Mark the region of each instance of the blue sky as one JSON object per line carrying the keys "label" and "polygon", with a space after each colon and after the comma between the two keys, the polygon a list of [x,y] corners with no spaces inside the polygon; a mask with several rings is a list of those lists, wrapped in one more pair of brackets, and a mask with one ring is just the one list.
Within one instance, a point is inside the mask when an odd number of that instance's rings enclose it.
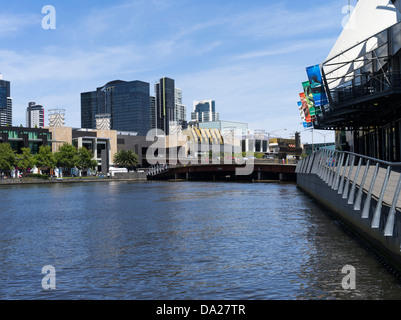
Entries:
{"label": "blue sky", "polygon": [[[126,0],[108,1],[82,0],[78,1],[52,0],[45,2],[25,0],[16,0],[3,5],[0,14],[0,71],[5,79],[11,81],[11,92],[13,100],[13,125],[25,124],[25,111],[29,101],[44,105],[45,109],[66,108],[66,126],[80,127],[80,93],[93,90],[112,80],[142,80],[150,83],[152,94],[154,82],[165,76],[175,79],[176,86],[182,89],[188,117],[192,109],[193,100],[214,99],[222,120],[245,122],[253,129],[260,129],[286,136],[301,130],[302,142],[311,142],[311,134],[302,129],[297,104],[302,87],[301,83],[306,80],[306,67],[323,62],[341,32],[345,15],[342,10],[349,0],[308,1],[214,0]],[[46,30],[42,28],[42,8],[47,4],[56,8],[56,30]],[[314,134],[315,142],[323,141],[323,135]],[[325,139],[333,140],[333,134]]]}

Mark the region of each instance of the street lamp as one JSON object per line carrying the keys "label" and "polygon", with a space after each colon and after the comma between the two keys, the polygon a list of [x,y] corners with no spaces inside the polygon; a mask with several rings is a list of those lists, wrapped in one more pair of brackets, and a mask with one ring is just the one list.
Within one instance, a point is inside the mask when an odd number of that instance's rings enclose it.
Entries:
{"label": "street lamp", "polygon": [[324,145],[326,148],[326,136],[330,134],[332,134],[332,132],[331,132],[324,134],[320,132],[316,131],[314,131],[324,137]]}

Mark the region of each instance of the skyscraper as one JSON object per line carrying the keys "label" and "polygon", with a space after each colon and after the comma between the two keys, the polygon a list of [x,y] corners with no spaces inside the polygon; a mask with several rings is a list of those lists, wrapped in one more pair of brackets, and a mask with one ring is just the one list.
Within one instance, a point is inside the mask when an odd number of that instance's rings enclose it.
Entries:
{"label": "skyscraper", "polygon": [[175,99],[175,80],[165,77],[155,84],[155,91],[156,119],[156,128],[163,130],[166,135],[169,135],[169,127],[170,121],[174,121]]}
{"label": "skyscraper", "polygon": [[136,132],[142,136],[146,135],[151,126],[150,123],[151,119],[150,112],[150,87],[149,83],[138,81],[124,81],[118,80],[107,83],[104,87],[99,87],[96,91],[81,93],[81,124],[82,128],[96,129],[96,115],[110,115],[110,129],[112,130]]}
{"label": "skyscraper", "polygon": [[156,107],[155,96],[150,96],[150,107],[151,129],[156,129]]}
{"label": "skyscraper", "polygon": [[44,109],[42,105],[38,105],[34,102],[29,102],[26,113],[26,127],[31,128],[43,128],[44,126]]}
{"label": "skyscraper", "polygon": [[0,74],[0,126],[8,126],[6,125],[12,126],[12,99],[10,95],[10,82],[2,79],[2,74]]}
{"label": "skyscraper", "polygon": [[214,121],[218,121],[219,119],[219,115],[220,114],[216,113],[215,106],[215,101],[213,100],[203,100],[201,101],[194,101],[193,104],[193,111],[191,114],[191,122],[194,123],[205,122]]}
{"label": "skyscraper", "polygon": [[178,88],[175,88],[175,102],[174,119],[177,123],[179,125],[184,129],[188,128],[187,127],[186,111],[186,107],[183,103],[183,101],[182,90]]}

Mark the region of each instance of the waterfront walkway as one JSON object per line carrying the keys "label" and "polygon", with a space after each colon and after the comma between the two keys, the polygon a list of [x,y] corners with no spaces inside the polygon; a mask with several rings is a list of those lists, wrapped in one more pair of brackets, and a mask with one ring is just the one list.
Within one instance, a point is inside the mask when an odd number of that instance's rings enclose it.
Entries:
{"label": "waterfront walkway", "polygon": [[322,149],[299,162],[296,169],[298,186],[322,204],[330,209],[345,222],[345,224],[369,242],[397,267],[401,271],[401,201],[400,197],[401,189],[401,163],[392,163],[348,152],[344,152]]}

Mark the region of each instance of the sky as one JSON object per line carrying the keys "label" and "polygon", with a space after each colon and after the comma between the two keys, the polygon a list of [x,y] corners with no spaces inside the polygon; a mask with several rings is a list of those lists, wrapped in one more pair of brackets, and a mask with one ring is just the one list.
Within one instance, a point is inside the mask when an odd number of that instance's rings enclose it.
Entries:
{"label": "sky", "polygon": [[[183,98],[189,120],[194,100],[213,99],[222,120],[248,123],[249,129],[265,130],[276,136],[290,137],[296,131],[301,132],[301,141],[312,143],[312,133],[303,129],[297,104],[302,87],[302,82],[307,80],[306,67],[323,63],[342,30],[343,21],[348,17],[344,9],[349,0],[306,1],[234,0],[118,0],[114,1],[92,0],[50,0],[46,2],[26,0],[16,0],[2,4],[0,14],[0,72],[5,80],[11,81],[11,93],[13,100],[13,125],[25,125],[25,112],[29,102],[33,101],[44,106],[47,126],[47,110],[57,108],[66,109],[66,126],[80,127],[80,93],[94,90],[112,80],[139,81],[150,82],[151,94],[155,93],[153,84],[163,77],[173,78],[177,87],[183,90]],[[46,4],[55,8],[55,29],[44,29],[41,20],[48,21],[48,11],[41,12]],[[334,141],[334,134],[314,129],[313,142]]]}

